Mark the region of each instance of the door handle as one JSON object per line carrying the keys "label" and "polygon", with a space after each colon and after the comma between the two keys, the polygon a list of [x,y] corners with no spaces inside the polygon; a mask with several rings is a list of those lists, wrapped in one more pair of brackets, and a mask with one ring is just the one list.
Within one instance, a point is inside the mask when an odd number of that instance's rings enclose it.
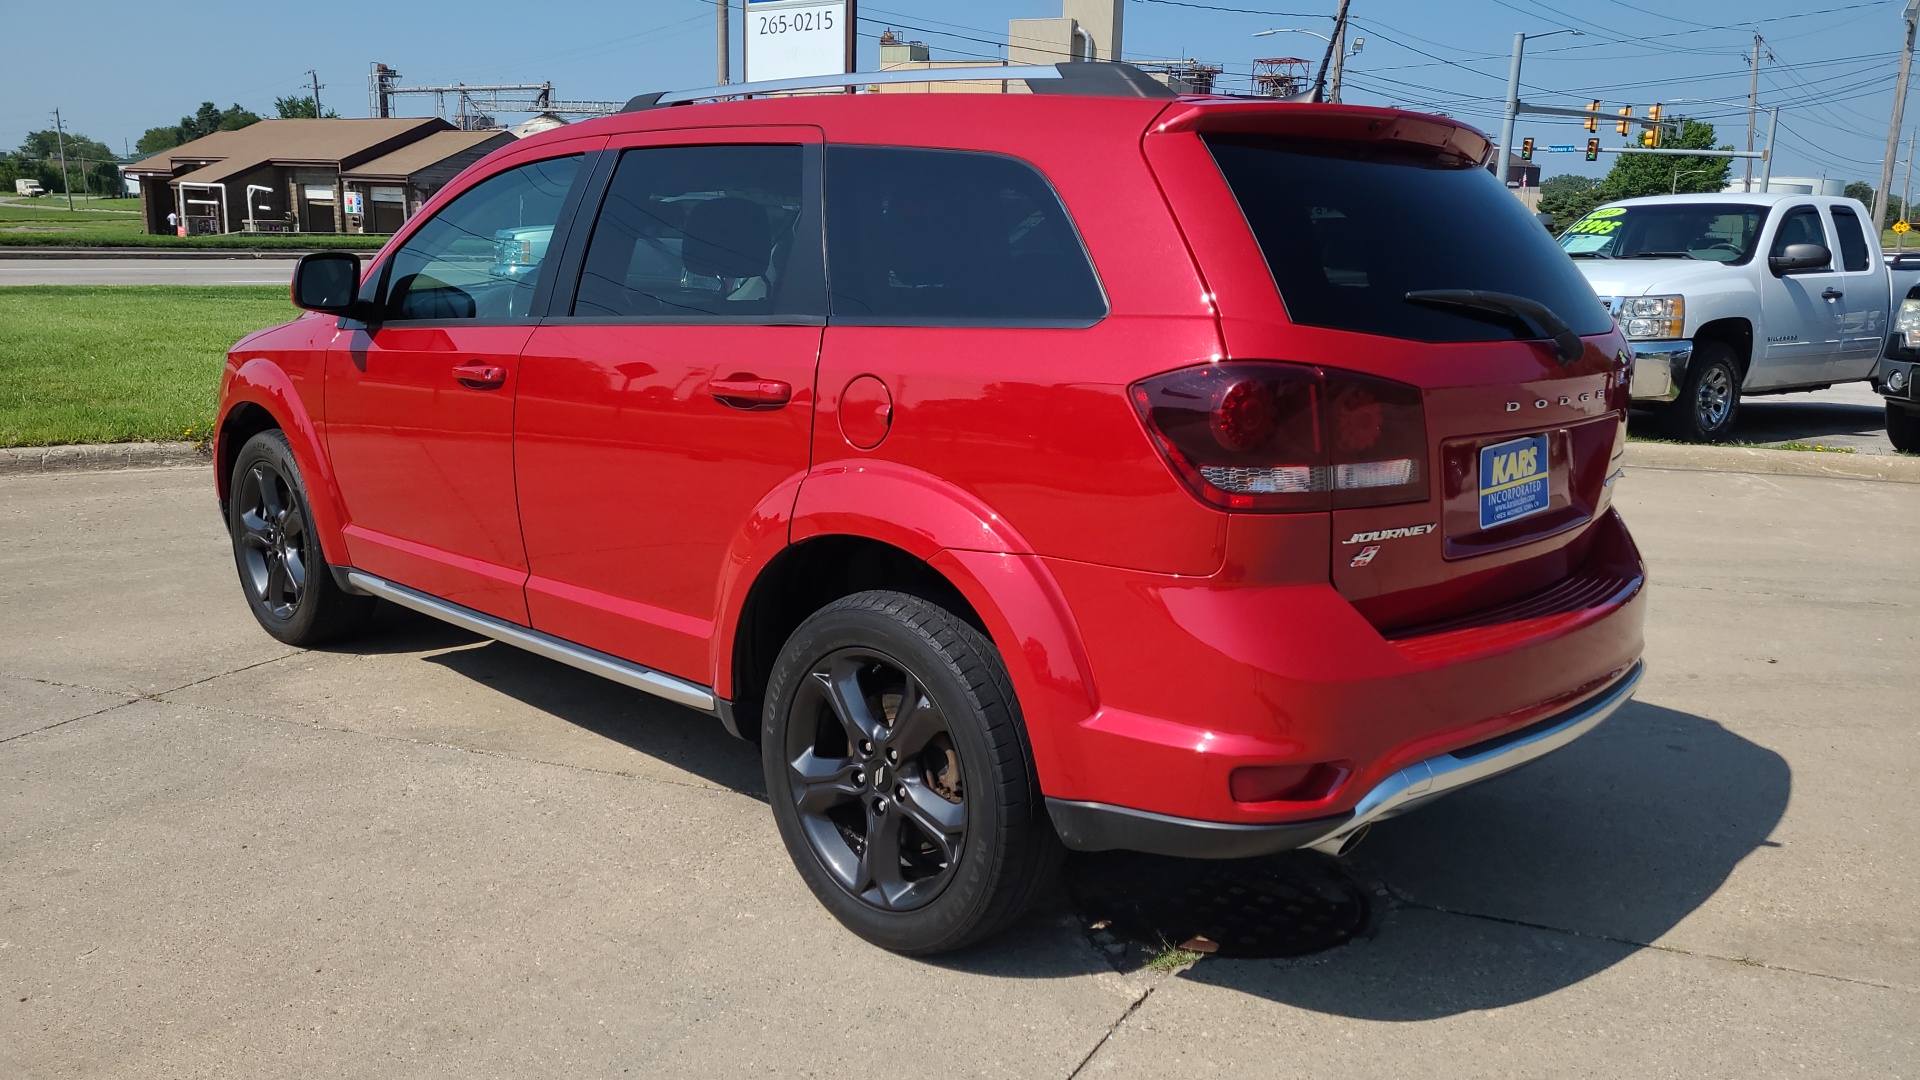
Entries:
{"label": "door handle", "polygon": [[474,389],[483,390],[497,389],[505,384],[507,373],[505,366],[487,364],[477,361],[468,361],[452,368],[455,379],[464,386]]}
{"label": "door handle", "polygon": [[745,374],[738,374],[723,379],[718,377],[707,384],[707,392],[722,404],[741,409],[758,409],[777,408],[789,402],[792,396],[792,388],[788,383]]}
{"label": "door handle", "polygon": [[1844,292],[1828,286],[1822,293],[1822,298],[1830,301],[1840,299],[1844,296]]}

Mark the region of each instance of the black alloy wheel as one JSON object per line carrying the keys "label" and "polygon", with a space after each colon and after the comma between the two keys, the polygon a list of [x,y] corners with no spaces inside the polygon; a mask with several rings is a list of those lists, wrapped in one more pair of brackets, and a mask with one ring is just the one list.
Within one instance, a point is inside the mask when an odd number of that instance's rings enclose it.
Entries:
{"label": "black alloy wheel", "polygon": [[239,561],[250,594],[272,618],[283,621],[292,618],[306,592],[309,574],[305,554],[310,541],[305,517],[292,485],[268,460],[256,460],[241,476],[234,493]]}
{"label": "black alloy wheel", "polygon": [[789,855],[816,897],[848,928],[876,945],[903,953],[926,954],[958,949],[997,931],[1025,912],[1057,866],[1061,853],[1040,793],[1016,700],[997,650],[978,630],[931,602],[897,592],[871,591],[843,598],[816,612],[793,633],[773,667],[762,724],[761,744],[770,802]]}
{"label": "black alloy wheel", "polygon": [[841,887],[865,903],[886,911],[908,911],[932,901],[950,881],[966,843],[965,786],[958,756],[945,716],[920,682],[897,660],[873,649],[838,649],[814,663],[797,689],[785,745],[796,810],[813,853]]}
{"label": "black alloy wheel", "polygon": [[335,581],[313,527],[310,504],[286,436],[278,429],[262,432],[246,442],[237,456],[228,491],[228,521],[238,573],[250,609],[263,628],[277,639],[292,645],[310,645],[347,635],[361,626],[373,608],[374,598],[346,593]]}

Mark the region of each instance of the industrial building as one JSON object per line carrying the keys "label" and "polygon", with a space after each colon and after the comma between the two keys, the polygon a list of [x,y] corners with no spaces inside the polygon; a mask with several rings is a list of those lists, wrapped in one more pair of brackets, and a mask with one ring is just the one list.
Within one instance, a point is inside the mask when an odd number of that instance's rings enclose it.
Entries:
{"label": "industrial building", "polygon": [[243,232],[388,233],[397,229],[440,187],[466,167],[515,137],[510,131],[461,131],[441,117],[404,119],[267,119],[237,130],[220,131],[151,156],[124,168],[125,175],[138,183],[147,233],[197,235]]}

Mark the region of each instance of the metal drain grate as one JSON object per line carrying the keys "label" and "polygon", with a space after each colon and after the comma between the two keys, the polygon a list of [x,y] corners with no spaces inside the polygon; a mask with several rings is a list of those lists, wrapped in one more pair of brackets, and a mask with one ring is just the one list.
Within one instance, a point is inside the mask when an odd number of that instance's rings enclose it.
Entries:
{"label": "metal drain grate", "polygon": [[1155,949],[1201,936],[1218,945],[1217,955],[1228,957],[1298,957],[1342,945],[1367,926],[1370,909],[1367,892],[1328,857],[1307,852],[1236,861],[1192,860],[1114,852],[1073,856],[1065,869],[1066,886],[1077,910],[1091,924],[1107,921],[1110,932]]}

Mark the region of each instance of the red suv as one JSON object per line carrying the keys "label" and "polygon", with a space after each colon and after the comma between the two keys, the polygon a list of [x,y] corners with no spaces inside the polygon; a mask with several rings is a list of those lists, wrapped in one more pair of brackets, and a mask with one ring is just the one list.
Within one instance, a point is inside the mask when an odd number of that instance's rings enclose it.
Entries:
{"label": "red suv", "polygon": [[929,953],[973,942],[1020,915],[1066,848],[1234,858],[1305,847],[1340,853],[1372,822],[1565,745],[1625,702],[1640,674],[1644,567],[1609,499],[1624,445],[1628,358],[1609,315],[1563,252],[1487,170],[1488,140],[1454,120],[1390,110],[1172,94],[1120,64],[1027,71],[1033,94],[851,94],[672,103],[718,92],[639,98],[624,114],[543,133],[498,151],[447,186],[364,270],[350,253],[308,255],[292,286],[307,315],[236,344],[223,379],[216,475],[244,591],[262,626],[301,645],[350,633],[380,598],[708,713],[761,750],[774,817],[799,872],[852,931],[891,950]]}

